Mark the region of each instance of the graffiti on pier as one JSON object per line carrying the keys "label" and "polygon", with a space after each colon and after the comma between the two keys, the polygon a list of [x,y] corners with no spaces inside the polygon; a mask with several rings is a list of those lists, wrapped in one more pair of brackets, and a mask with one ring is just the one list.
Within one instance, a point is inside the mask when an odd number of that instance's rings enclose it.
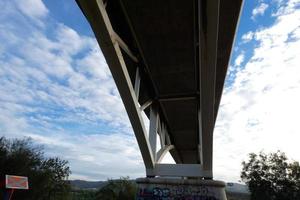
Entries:
{"label": "graffiti on pier", "polygon": [[203,186],[202,187],[174,186],[165,187],[159,186],[155,186],[153,187],[139,187],[139,190],[137,196],[137,200],[218,200],[215,196],[213,192],[208,190],[208,188]]}

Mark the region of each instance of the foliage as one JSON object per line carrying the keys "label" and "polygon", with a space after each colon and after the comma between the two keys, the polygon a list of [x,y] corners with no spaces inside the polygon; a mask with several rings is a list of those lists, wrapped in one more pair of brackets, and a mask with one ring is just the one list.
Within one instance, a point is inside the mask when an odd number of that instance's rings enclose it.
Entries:
{"label": "foliage", "polygon": [[108,181],[107,185],[103,187],[97,192],[96,197],[97,200],[130,200],[135,199],[136,191],[137,191],[137,187],[135,183],[129,180],[129,177],[122,178],[118,180],[108,180]]}
{"label": "foliage", "polygon": [[[76,189],[78,190],[74,190],[70,193],[72,193],[72,198],[70,199],[75,200],[96,200],[96,192],[95,190],[91,190],[83,189],[85,190],[79,189],[80,190]],[[54,198],[53,200],[55,200]]]}
{"label": "foliage", "polygon": [[261,152],[258,155],[253,153],[249,154],[249,158],[248,162],[242,162],[243,168],[241,174],[242,181],[245,181],[248,186],[251,193],[251,199],[260,200],[300,200],[300,169],[299,162],[290,162],[286,156],[283,152],[277,151],[279,152],[268,154]]}
{"label": "foliage", "polygon": [[[56,158],[48,158],[43,155],[43,147],[35,146],[30,139],[17,139],[11,140],[1,137],[0,140],[0,179],[2,183],[4,182],[6,174],[13,175],[28,176],[30,190],[15,190],[13,199],[18,200],[18,199],[27,200],[41,200],[48,199],[57,193],[60,193],[59,198],[55,198],[58,200],[63,199],[69,199],[70,184],[66,180],[71,172],[67,161]],[[3,183],[1,184],[0,195],[1,199],[5,191]]]}

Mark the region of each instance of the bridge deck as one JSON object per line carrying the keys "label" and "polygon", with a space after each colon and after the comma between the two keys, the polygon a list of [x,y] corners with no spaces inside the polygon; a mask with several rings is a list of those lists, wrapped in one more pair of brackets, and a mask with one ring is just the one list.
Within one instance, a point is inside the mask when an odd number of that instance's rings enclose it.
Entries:
{"label": "bridge deck", "polygon": [[[160,121],[164,126],[169,138],[169,145],[173,145],[170,151],[176,162],[186,164],[201,164],[204,170],[212,170],[212,153],[213,131],[222,93],[225,78],[242,2],[242,0],[233,0],[229,2],[224,0],[189,1],[169,0],[162,1],[156,0],[149,1],[135,0],[118,0],[96,1],[76,0],[90,22],[116,82],[135,131],[142,153],[145,154],[145,146],[153,146],[152,142],[138,140],[144,135],[136,134],[141,129],[135,128],[137,118],[131,117],[132,113],[136,111],[127,99],[129,94],[121,93],[125,84],[131,84],[135,92],[135,96],[139,105],[152,105],[144,109],[146,115],[150,118],[151,109],[154,108]],[[114,54],[110,48],[114,45],[114,41],[118,42],[122,56],[117,56],[126,69],[130,83],[122,82],[118,74]],[[148,160],[155,159],[155,150]],[[146,156],[143,154],[144,162],[148,162]],[[108,36],[103,33],[107,30]],[[112,41],[112,46],[109,39],[108,35]],[[154,131],[160,135],[160,131]]]}

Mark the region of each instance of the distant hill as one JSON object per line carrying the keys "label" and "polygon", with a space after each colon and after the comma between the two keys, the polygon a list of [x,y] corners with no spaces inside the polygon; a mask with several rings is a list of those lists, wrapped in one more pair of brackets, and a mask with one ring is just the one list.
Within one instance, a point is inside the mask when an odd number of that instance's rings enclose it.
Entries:
{"label": "distant hill", "polygon": [[93,190],[98,189],[102,187],[106,185],[107,181],[93,181],[77,180],[70,180],[70,182],[71,186],[75,189],[92,189],[90,190],[95,189]]}

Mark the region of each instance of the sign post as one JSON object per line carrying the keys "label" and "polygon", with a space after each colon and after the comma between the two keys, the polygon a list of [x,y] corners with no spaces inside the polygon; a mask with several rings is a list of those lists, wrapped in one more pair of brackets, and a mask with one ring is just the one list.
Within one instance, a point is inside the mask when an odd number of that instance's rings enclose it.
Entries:
{"label": "sign post", "polygon": [[6,189],[10,189],[11,191],[9,195],[7,196],[8,200],[11,200],[12,197],[15,189],[20,189],[27,190],[29,189],[28,178],[28,177],[21,176],[7,175],[6,174],[5,181],[5,185]]}

